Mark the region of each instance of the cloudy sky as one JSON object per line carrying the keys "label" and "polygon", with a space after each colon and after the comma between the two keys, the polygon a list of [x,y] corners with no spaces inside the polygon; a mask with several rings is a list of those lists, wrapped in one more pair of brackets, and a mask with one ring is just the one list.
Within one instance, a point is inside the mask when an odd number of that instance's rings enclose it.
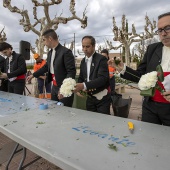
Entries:
{"label": "cloudy sky", "polygon": [[[143,28],[145,24],[145,15],[147,14],[151,20],[155,19],[157,22],[157,16],[165,12],[169,12],[170,4],[170,0],[119,0],[76,0],[76,7],[77,15],[81,18],[84,10],[87,5],[86,14],[88,17],[88,26],[84,29],[81,28],[81,24],[77,21],[71,21],[66,25],[60,24],[56,32],[59,36],[61,44],[65,43],[68,44],[73,40],[74,32],[76,39],[76,48],[81,50],[81,38],[85,35],[90,35],[94,36],[97,42],[97,45],[101,45],[107,39],[111,41],[113,37],[112,28],[112,18],[114,15],[118,27],[121,27],[121,18],[124,13],[129,23],[129,29],[131,29],[131,24],[135,24],[136,29],[138,33],[143,32]],[[11,13],[8,9],[4,8],[1,1],[0,8],[0,31],[5,25],[5,32],[7,36],[7,41],[13,46],[15,51],[19,52],[19,43],[21,40],[28,41],[35,47],[35,39],[38,37],[32,31],[28,32],[24,32],[22,26],[18,24],[21,18],[20,14],[15,13]],[[62,16],[67,17],[71,15],[69,12],[69,6],[70,0],[64,0],[60,5],[56,5],[50,8],[50,15],[52,20],[56,14],[58,16],[63,12]],[[21,9],[28,9],[30,17],[33,17],[32,10],[33,6],[31,0],[11,0],[12,6],[16,6]],[[43,9],[39,7],[38,12],[39,16],[43,17]],[[43,0],[39,0],[40,2]]]}

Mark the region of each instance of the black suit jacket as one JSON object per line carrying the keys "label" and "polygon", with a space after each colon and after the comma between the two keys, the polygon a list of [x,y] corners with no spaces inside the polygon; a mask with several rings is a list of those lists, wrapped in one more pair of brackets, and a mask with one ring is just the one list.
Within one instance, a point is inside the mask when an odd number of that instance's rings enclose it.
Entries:
{"label": "black suit jacket", "polygon": [[[156,67],[160,64],[161,64],[162,56],[163,45],[160,41],[159,43],[155,43],[148,46],[147,50],[141,63],[138,67],[137,70],[134,70],[128,67],[126,67],[126,70],[124,75],[121,75],[121,77],[132,81],[137,82],[139,81],[141,76],[147,73],[154,71],[156,71]],[[132,74],[135,75],[135,76],[130,75]],[[138,77],[135,77],[136,75]],[[130,72],[131,74],[129,74]]]}
{"label": "black suit jacket", "polygon": [[[163,45],[160,41],[159,43],[155,43],[148,46],[147,50],[141,63],[138,67],[137,70],[134,70],[128,67],[126,67],[126,70],[124,75],[121,75],[121,77],[129,80],[135,82],[139,82],[141,76],[147,73],[154,71],[156,71],[156,67],[160,64],[161,64],[162,56]],[[149,99],[149,97],[145,97],[148,99]],[[131,76],[134,75],[136,76]],[[129,74],[130,73],[132,74]]]}
{"label": "black suit jacket", "polygon": [[91,64],[89,79],[89,82],[87,82],[87,70],[85,58],[82,59],[80,67],[80,74],[78,80],[79,83],[85,82],[87,89],[90,95],[95,94],[103,90],[108,88],[109,84],[109,74],[107,61],[106,57],[103,56],[95,52],[93,55],[92,61]]}
{"label": "black suit jacket", "polygon": [[[7,73],[8,78],[11,78],[19,76],[27,73],[27,69],[25,59],[21,56],[23,55],[16,53],[14,50],[12,53],[12,58],[10,64],[10,73],[8,73],[9,63],[9,58],[7,57],[5,61],[5,65],[4,72]],[[20,80],[16,80],[19,81],[25,81],[25,79],[18,79]]]}
{"label": "black suit jacket", "polygon": [[[58,44],[58,45],[55,50],[56,50],[56,53],[54,61],[54,73],[58,88],[59,87],[61,86],[64,79],[70,77],[74,79],[76,74],[75,59],[72,53],[72,51],[66,48],[60,44]],[[45,65],[37,71],[33,73],[33,76],[38,78],[40,76],[47,72],[48,72],[48,78],[47,76],[48,82],[51,82],[52,80],[52,76],[50,72],[50,66],[51,60],[52,50],[50,50],[47,56],[47,61]]]}
{"label": "black suit jacket", "polygon": [[0,66],[1,72],[4,72],[5,59],[4,57],[0,55]]}

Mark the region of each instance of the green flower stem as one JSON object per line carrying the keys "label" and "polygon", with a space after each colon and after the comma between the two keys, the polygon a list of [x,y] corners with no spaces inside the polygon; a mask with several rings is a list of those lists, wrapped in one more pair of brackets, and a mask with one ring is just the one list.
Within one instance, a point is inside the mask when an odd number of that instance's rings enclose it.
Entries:
{"label": "green flower stem", "polygon": [[166,91],[158,84],[158,81],[155,86],[155,88],[161,92],[162,93]]}
{"label": "green flower stem", "polygon": [[87,92],[88,91],[84,91],[82,89],[79,93],[84,97],[90,97]]}

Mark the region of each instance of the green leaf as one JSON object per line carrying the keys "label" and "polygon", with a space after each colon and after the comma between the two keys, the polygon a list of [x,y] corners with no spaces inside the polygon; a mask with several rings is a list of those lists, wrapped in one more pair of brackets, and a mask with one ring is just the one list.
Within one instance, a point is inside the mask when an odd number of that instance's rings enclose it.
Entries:
{"label": "green leaf", "polygon": [[84,91],[82,90],[78,92],[84,97],[90,97],[87,92],[88,91]]}
{"label": "green leaf", "polygon": [[109,148],[114,150],[117,151],[118,150],[116,146],[117,145],[112,144],[108,144],[108,146]]}
{"label": "green leaf", "polygon": [[117,59],[114,60],[116,65],[118,66],[120,64],[121,60],[119,59],[115,60]]}
{"label": "green leaf", "polygon": [[140,153],[134,152],[130,153],[133,154],[138,154]]}
{"label": "green leaf", "polygon": [[163,66],[159,65],[156,67],[156,71],[158,72],[158,81],[163,82],[164,80],[164,76],[163,72],[162,67]]}
{"label": "green leaf", "polygon": [[45,122],[38,122],[35,124],[45,124]]}
{"label": "green leaf", "polygon": [[127,147],[127,145],[123,143],[120,143],[125,147]]}
{"label": "green leaf", "polygon": [[126,138],[130,136],[128,136],[123,136],[123,138]]}
{"label": "green leaf", "polygon": [[30,109],[30,108],[26,108],[25,111],[31,110]]}
{"label": "green leaf", "polygon": [[17,123],[17,121],[13,121],[13,123]]}
{"label": "green leaf", "polygon": [[151,88],[147,90],[141,90],[140,95],[143,96],[148,96],[153,97],[155,93],[155,88]]}

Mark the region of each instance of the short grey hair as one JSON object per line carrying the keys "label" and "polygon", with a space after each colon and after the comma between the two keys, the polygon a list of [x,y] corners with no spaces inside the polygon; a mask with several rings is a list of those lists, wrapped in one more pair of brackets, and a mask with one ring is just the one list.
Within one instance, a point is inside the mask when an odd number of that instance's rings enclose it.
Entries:
{"label": "short grey hair", "polygon": [[169,16],[170,16],[170,12],[168,12],[163,14],[162,14],[158,16],[158,20],[162,18],[162,17]]}

